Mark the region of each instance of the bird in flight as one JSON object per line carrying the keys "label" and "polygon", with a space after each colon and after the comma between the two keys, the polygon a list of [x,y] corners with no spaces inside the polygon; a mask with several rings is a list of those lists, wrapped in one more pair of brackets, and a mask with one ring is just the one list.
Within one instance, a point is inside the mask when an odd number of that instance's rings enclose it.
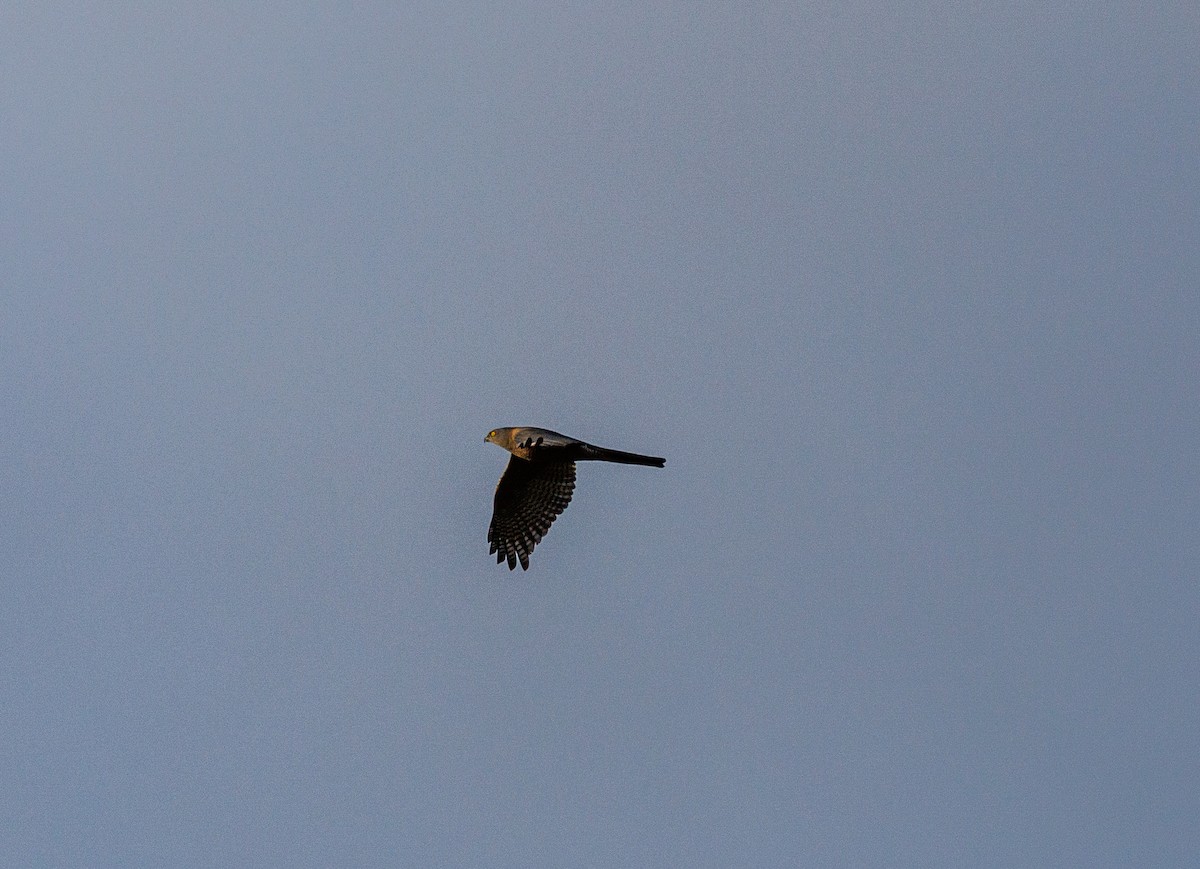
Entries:
{"label": "bird in flight", "polygon": [[512,455],[496,489],[493,515],[488,534],[490,553],[496,554],[498,564],[507,561],[510,570],[515,569],[518,558],[524,571],[528,569],[530,554],[569,503],[575,486],[575,462],[593,460],[664,468],[666,459],[603,448],[545,429],[529,427],[510,427],[491,430],[484,439],[509,451]]}

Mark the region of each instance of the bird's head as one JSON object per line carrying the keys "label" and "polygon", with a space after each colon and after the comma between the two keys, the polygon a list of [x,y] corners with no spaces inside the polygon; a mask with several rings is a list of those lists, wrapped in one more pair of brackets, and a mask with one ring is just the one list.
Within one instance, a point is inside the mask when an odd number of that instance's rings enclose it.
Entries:
{"label": "bird's head", "polygon": [[509,440],[511,440],[511,429],[500,428],[491,430],[485,437],[485,442],[493,443],[507,449]]}

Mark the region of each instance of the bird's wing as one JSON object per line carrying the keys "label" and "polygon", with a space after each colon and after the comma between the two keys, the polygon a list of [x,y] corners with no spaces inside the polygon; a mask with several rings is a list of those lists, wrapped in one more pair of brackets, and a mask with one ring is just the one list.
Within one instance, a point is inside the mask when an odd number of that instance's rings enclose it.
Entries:
{"label": "bird's wing", "polygon": [[497,554],[497,564],[507,560],[510,571],[514,569],[518,558],[523,569],[528,569],[529,555],[557,517],[569,504],[575,485],[575,466],[573,462],[543,459],[526,460],[513,455],[497,486],[494,501],[494,511],[488,534],[491,553]]}

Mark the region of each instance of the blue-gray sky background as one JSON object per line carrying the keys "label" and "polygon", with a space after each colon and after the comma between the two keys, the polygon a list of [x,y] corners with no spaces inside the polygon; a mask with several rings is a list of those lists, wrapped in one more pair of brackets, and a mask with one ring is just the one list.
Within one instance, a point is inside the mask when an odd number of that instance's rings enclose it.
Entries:
{"label": "blue-gray sky background", "polygon": [[[1200,12],[1195,4],[719,3],[8,4],[0,14],[0,273],[0,733],[0,861],[7,865],[1195,865],[1200,858],[1200,399]],[[607,446],[667,456],[666,470],[583,465],[575,499],[522,574],[495,566],[485,543],[493,488],[508,456],[482,440],[491,426],[537,423]]]}

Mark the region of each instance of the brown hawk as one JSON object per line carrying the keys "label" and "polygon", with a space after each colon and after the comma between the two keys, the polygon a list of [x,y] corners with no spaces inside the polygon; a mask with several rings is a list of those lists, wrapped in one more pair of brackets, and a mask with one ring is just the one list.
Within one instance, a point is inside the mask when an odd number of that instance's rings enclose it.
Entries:
{"label": "brown hawk", "polygon": [[663,467],[666,459],[602,448],[546,429],[528,427],[511,427],[492,430],[484,439],[509,451],[512,456],[496,487],[493,515],[488,534],[490,553],[497,554],[497,564],[506,560],[511,571],[519,560],[523,569],[528,570],[530,554],[569,503],[575,486],[575,462],[590,460]]}

